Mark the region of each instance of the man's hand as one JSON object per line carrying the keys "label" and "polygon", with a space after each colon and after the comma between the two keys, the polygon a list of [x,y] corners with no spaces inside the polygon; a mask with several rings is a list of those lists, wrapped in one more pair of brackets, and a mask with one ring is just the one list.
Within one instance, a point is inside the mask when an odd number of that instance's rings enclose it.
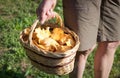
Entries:
{"label": "man's hand", "polygon": [[39,19],[42,25],[46,20],[47,20],[53,17],[54,17],[54,15],[53,10],[56,5],[57,0],[42,0],[42,1],[37,9],[37,11],[36,12]]}

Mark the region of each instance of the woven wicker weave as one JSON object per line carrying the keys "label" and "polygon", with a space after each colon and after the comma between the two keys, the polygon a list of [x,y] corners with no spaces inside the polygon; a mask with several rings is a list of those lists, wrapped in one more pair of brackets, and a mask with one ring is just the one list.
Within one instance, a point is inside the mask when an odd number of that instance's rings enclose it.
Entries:
{"label": "woven wicker weave", "polygon": [[[63,25],[61,17],[55,12],[55,13],[57,20],[58,21],[55,24],[47,23],[47,26],[54,27],[52,28],[56,27],[56,24],[58,25],[58,22],[60,26],[58,27],[61,27],[64,31],[65,32],[69,33],[70,34],[74,37],[76,43],[74,47],[71,49],[64,52],[49,52],[39,48],[32,42],[32,36],[33,32],[37,25],[39,21],[40,20],[35,20],[35,21],[31,27],[31,31],[30,32],[28,41],[24,41],[22,38],[23,33],[22,35],[23,30],[20,35],[20,41],[24,48],[25,48],[27,56],[28,56],[31,61],[32,65],[36,67],[42,71],[43,71],[50,74],[62,75],[69,74],[71,71],[72,73],[72,71],[74,67],[74,63],[76,52],[77,51],[80,44],[78,36],[72,31],[67,28]],[[45,23],[43,26],[45,25],[46,27]]]}

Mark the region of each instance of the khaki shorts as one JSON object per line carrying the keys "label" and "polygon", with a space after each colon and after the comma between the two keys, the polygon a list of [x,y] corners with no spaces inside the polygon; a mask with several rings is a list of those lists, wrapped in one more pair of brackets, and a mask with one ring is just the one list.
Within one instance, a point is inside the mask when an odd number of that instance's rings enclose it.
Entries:
{"label": "khaki shorts", "polygon": [[96,42],[109,41],[116,41],[120,40],[120,0],[63,0],[63,9],[65,26],[71,29],[77,33],[79,35],[81,44],[80,45],[79,51],[82,51],[87,50],[93,46]]}

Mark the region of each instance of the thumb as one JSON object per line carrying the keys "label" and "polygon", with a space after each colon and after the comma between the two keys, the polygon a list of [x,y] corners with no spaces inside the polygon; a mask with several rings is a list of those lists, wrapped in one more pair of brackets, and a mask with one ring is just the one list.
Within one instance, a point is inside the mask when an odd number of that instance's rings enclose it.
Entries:
{"label": "thumb", "polygon": [[40,23],[43,24],[44,24],[45,20],[44,18],[42,19],[40,19]]}
{"label": "thumb", "polygon": [[47,20],[47,16],[46,13],[42,13],[40,17],[39,17],[41,25],[42,24],[45,24],[43,23]]}

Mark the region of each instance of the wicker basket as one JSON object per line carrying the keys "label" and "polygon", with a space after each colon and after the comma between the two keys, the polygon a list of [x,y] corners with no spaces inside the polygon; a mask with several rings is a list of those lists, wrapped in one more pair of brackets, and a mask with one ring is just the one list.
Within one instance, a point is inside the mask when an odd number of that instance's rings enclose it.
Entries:
{"label": "wicker basket", "polygon": [[68,50],[65,52],[48,52],[44,50],[39,48],[36,46],[35,45],[32,41],[32,36],[33,32],[37,25],[39,21],[40,20],[36,20],[32,26],[31,25],[31,30],[30,32],[28,41],[26,43],[22,38],[23,33],[22,35],[23,30],[20,35],[20,41],[24,48],[25,48],[27,56],[28,56],[32,64],[32,65],[36,67],[42,71],[43,71],[49,74],[63,75],[68,74],[71,72],[72,72],[72,71],[74,67],[74,63],[76,52],[78,49],[80,43],[79,40],[78,36],[72,31],[65,27],[64,26],[62,22],[62,20],[60,16],[55,11],[55,13],[57,20],[56,22],[55,24],[47,23],[47,26],[54,27],[56,27],[56,24],[57,22],[57,28],[58,26],[58,22],[60,26],[65,32],[66,32],[71,34],[74,38],[76,42],[74,47],[72,49]]}

